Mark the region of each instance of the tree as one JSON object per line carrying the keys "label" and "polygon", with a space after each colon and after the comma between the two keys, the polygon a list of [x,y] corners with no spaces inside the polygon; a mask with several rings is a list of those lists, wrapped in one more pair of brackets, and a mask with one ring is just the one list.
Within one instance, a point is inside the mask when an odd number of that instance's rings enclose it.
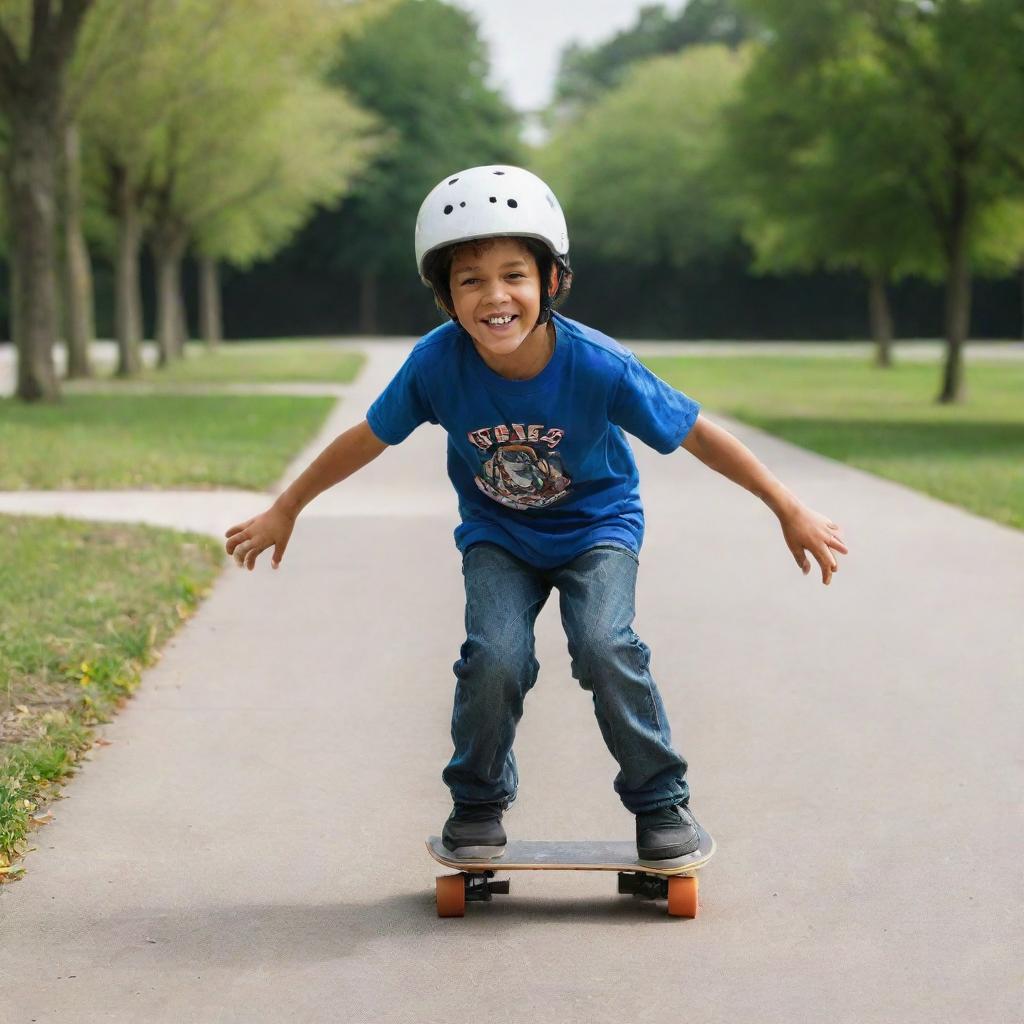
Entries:
{"label": "tree", "polygon": [[[295,213],[305,213],[314,199],[334,200],[359,162],[368,122],[340,95],[316,84],[330,46],[335,45],[353,7],[361,13],[373,4],[326,5],[315,0],[180,0],[175,5],[160,9],[151,21],[148,39],[130,73],[131,89],[113,75],[90,108],[90,133],[105,157],[121,229],[118,305],[131,306],[143,224],[148,231],[157,277],[157,338],[161,364],[182,354],[185,330],[179,273],[187,247],[197,232],[204,231],[207,250],[216,252],[229,209],[259,200],[263,213],[250,215],[253,223],[263,222],[262,244],[295,228]],[[134,333],[131,314],[119,316],[119,333]],[[287,166],[290,179],[279,188],[278,177]],[[125,373],[131,370],[130,359],[121,360]]]}
{"label": "tree", "polygon": [[95,336],[93,309],[93,287],[92,268],[85,228],[86,185],[83,181],[80,117],[89,96],[103,77],[117,73],[119,67],[131,64],[143,45],[153,0],[97,0],[84,22],[78,46],[68,71],[68,82],[61,120],[62,152],[61,167],[62,203],[60,208],[63,246],[63,305],[67,351],[67,378],[90,377],[89,347]]}
{"label": "tree", "polygon": [[[988,211],[1024,194],[1021,181],[1011,171],[1024,131],[1024,21],[1018,3],[1005,0],[840,0],[825,5],[812,0],[748,0],[748,6],[771,29],[763,60],[776,71],[765,75],[764,88],[786,90],[795,69],[838,84],[834,95],[861,99],[855,123],[839,127],[851,114],[841,101],[816,138],[820,146],[837,146],[837,139],[865,125],[878,138],[867,150],[868,161],[861,169],[866,178],[898,180],[910,193],[930,231],[946,283],[945,328],[947,351],[939,402],[954,402],[965,398],[962,349],[969,330],[972,260],[982,247]],[[866,220],[878,213],[865,204],[861,214]]]}
{"label": "tree", "polygon": [[91,0],[63,0],[57,12],[50,0],[32,0],[29,20],[22,5],[6,0],[0,7],[0,108],[8,124],[9,144],[3,169],[11,236],[10,246],[13,288],[12,327],[19,358],[16,394],[24,400],[54,400],[60,396],[52,356],[57,329],[55,225],[56,221],[56,172],[66,72]]}
{"label": "tree", "polygon": [[770,46],[762,50],[725,114],[726,130],[717,168],[756,256],[755,270],[774,273],[851,268],[861,271],[868,281],[869,320],[876,345],[876,364],[887,367],[891,361],[892,324],[885,284],[909,273],[937,276],[939,264],[922,205],[913,184],[900,174],[876,172],[890,143],[889,126],[879,120],[863,120],[862,111],[870,106],[877,85],[877,68],[862,60],[853,67],[838,61],[826,70],[817,64],[792,65],[789,52]]}
{"label": "tree", "polygon": [[574,245],[603,258],[641,264],[682,267],[697,259],[710,260],[730,246],[739,231],[735,216],[725,207],[712,160],[720,144],[721,110],[738,86],[748,59],[745,53],[719,45],[691,48],[678,55],[655,58],[635,65],[620,86],[606,93],[536,155],[536,166],[560,197],[573,228]]}
{"label": "tree", "polygon": [[752,19],[732,0],[691,0],[673,17],[662,4],[641,7],[635,24],[591,49],[574,42],[562,52],[554,93],[554,123],[565,123],[572,120],[604,92],[621,84],[631,66],[653,57],[677,53],[691,46],[720,43],[734,49],[755,34]]}
{"label": "tree", "polygon": [[196,170],[193,195],[188,198],[187,216],[200,260],[200,332],[210,346],[222,338],[217,261],[243,267],[272,254],[292,237],[318,204],[331,205],[345,191],[351,179],[387,141],[374,119],[348,101],[342,92],[311,79],[294,78],[275,106],[264,108],[243,139],[214,166],[206,164]]}
{"label": "tree", "polygon": [[360,276],[361,329],[368,333],[376,332],[380,278],[387,276],[402,280],[415,273],[411,235],[418,208],[427,192],[446,174],[465,166],[519,161],[518,118],[502,99],[484,84],[487,72],[485,52],[473,17],[438,0],[399,0],[381,17],[370,22],[342,47],[332,80],[346,89],[358,103],[391,127],[394,139],[356,179],[351,194],[336,212],[321,213],[307,237],[317,240],[318,258],[338,269],[351,269]]}

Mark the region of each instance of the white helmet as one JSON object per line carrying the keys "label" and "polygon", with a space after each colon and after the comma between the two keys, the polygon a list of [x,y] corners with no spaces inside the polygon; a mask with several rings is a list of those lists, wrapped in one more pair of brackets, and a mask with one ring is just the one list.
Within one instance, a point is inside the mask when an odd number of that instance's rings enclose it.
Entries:
{"label": "white helmet", "polygon": [[430,283],[424,274],[424,259],[431,251],[450,244],[481,238],[509,235],[531,237],[546,243],[556,257],[564,263],[569,249],[567,226],[563,212],[551,189],[538,177],[525,169],[509,165],[490,165],[470,168],[448,176],[432,189],[421,205],[415,226],[415,245],[418,270],[424,283]]}

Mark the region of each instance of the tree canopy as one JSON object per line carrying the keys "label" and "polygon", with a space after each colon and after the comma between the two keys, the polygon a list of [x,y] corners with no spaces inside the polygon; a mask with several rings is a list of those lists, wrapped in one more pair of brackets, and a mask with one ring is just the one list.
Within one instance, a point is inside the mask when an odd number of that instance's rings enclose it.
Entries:
{"label": "tree canopy", "polygon": [[734,49],[754,34],[753,19],[733,0],[689,0],[677,14],[673,15],[662,5],[652,4],[640,8],[635,24],[592,48],[574,42],[563,50],[555,86],[553,104],[563,121],[594,102],[603,92],[620,84],[631,66],[652,57],[677,53],[691,46],[720,43]]}
{"label": "tree canopy", "polygon": [[374,328],[376,304],[390,294],[408,294],[409,283],[416,287],[413,231],[418,208],[426,194],[444,175],[463,167],[498,162],[520,162],[522,152],[518,137],[519,117],[487,83],[487,54],[472,16],[439,0],[397,0],[382,16],[368,21],[341,45],[330,79],[389,128],[389,141],[357,177],[339,209],[321,211],[302,236],[302,260],[309,273],[351,272],[363,279],[364,330]]}
{"label": "tree canopy", "polygon": [[712,259],[732,242],[738,226],[723,201],[713,163],[720,143],[722,106],[733,96],[748,60],[745,53],[717,45],[690,48],[680,54],[651,59],[634,66],[621,86],[607,92],[537,153],[535,163],[559,196],[569,216],[574,247],[604,258],[650,265],[684,266],[694,259]]}

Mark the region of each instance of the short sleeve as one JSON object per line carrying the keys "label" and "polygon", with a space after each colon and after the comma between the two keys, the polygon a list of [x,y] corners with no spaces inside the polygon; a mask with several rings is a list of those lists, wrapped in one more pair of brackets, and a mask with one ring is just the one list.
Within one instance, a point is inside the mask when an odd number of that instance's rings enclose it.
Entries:
{"label": "short sleeve", "polygon": [[668,454],[678,449],[694,424],[700,410],[700,404],[660,379],[634,356],[630,354],[612,400],[609,415],[612,422],[660,453]]}
{"label": "short sleeve", "polygon": [[407,438],[423,422],[438,423],[416,367],[415,352],[410,355],[385,389],[373,403],[367,413],[367,421],[372,431],[380,440],[389,445],[397,445]]}

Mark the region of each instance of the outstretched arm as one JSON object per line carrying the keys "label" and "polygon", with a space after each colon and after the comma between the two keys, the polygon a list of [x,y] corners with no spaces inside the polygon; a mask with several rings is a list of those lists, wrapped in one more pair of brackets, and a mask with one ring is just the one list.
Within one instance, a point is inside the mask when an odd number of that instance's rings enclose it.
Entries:
{"label": "outstretched arm", "polygon": [[273,545],[272,568],[278,568],[299,512],[320,493],[362,468],[389,447],[377,438],[365,420],[337,437],[277,499],[271,507],[259,515],[229,528],[225,548],[238,564],[252,570],[260,553]]}
{"label": "outstretched arm", "polygon": [[848,555],[848,549],[840,537],[841,526],[803,505],[736,437],[700,414],[681,446],[706,465],[742,486],[763,500],[779,518],[785,541],[800,568],[807,574],[811,567],[804,551],[809,551],[819,563],[822,573],[822,582],[828,586],[832,575],[840,567],[833,551]]}

